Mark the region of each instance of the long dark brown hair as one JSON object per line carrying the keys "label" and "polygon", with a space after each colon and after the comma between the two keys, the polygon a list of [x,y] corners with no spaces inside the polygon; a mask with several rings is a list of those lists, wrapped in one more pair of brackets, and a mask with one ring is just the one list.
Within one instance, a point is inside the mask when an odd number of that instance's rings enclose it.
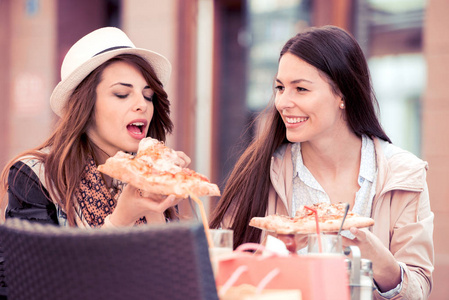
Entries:
{"label": "long dark brown hair", "polygon": [[[280,53],[280,58],[286,53],[291,53],[316,68],[327,77],[334,89],[342,94],[344,98],[346,119],[352,131],[359,137],[363,135],[375,136],[386,141],[391,142],[381,126],[377,116],[379,109],[372,87],[368,66],[362,50],[355,39],[344,30],[334,26],[313,27],[296,35],[285,44]],[[289,143],[286,137],[286,130],[282,119],[272,100],[263,114],[268,114],[267,122],[261,134],[255,138],[239,159],[230,175],[220,200],[212,215],[210,228],[219,228],[225,216],[231,217],[231,227],[234,231],[234,247],[247,242],[260,242],[261,230],[248,226],[250,218],[265,216],[268,205],[268,196],[271,184],[269,173],[272,154],[284,143]]]}
{"label": "long dark brown hair", "polygon": [[[71,226],[75,226],[74,194],[78,187],[85,164],[91,156],[98,162],[98,149],[87,136],[87,131],[94,118],[94,111],[96,100],[96,88],[101,80],[104,69],[113,63],[120,61],[128,63],[138,68],[148,85],[154,92],[153,100],[154,111],[147,136],[165,142],[167,134],[172,132],[173,124],[169,116],[170,112],[170,105],[167,94],[152,67],[146,60],[138,56],[129,54],[121,54],[109,60],[90,73],[76,88],[68,100],[64,108],[65,113],[58,122],[56,129],[44,143],[35,148],[22,153],[10,161],[3,170],[0,177],[0,199],[4,198],[8,188],[8,173],[12,165],[25,155],[32,155],[44,163],[46,182],[52,184],[47,187],[57,199],[51,199],[66,210],[68,222]],[[50,149],[48,153],[41,152],[45,148]]]}

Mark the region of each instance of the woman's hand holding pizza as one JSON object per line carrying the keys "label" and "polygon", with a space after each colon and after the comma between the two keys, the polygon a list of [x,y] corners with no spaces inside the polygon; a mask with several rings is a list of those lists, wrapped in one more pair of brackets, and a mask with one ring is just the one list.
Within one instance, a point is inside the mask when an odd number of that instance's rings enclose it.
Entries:
{"label": "woman's hand holding pizza", "polygon": [[145,192],[129,184],[124,187],[118,200],[117,205],[109,220],[115,226],[133,226],[137,220],[144,216],[147,216],[147,223],[165,223],[165,219],[163,212],[170,207],[174,206],[180,202],[183,198],[177,198],[173,195],[166,196],[153,194]]}
{"label": "woman's hand holding pizza", "polygon": [[361,229],[353,227],[349,230],[355,237],[353,240],[343,237],[342,242],[343,246],[346,247],[352,245],[357,246],[360,250],[363,258],[371,260],[373,264],[373,277],[380,291],[385,292],[395,288],[401,281],[401,272],[400,267],[393,255],[391,253],[373,233],[366,229]]}

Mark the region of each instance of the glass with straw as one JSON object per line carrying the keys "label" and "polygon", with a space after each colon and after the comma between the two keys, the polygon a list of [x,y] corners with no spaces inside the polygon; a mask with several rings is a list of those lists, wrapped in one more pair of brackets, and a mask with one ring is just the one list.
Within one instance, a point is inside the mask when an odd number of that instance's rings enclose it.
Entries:
{"label": "glass with straw", "polygon": [[341,235],[337,234],[324,234],[320,232],[319,221],[317,210],[311,207],[305,206],[306,209],[310,210],[314,213],[316,222],[316,234],[309,234],[308,239],[308,243],[307,250],[308,254],[342,254],[342,246]]}

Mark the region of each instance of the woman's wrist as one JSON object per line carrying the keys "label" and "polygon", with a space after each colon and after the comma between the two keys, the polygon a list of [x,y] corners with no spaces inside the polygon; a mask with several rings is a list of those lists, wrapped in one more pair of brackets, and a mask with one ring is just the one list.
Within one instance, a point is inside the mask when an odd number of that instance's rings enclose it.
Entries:
{"label": "woman's wrist", "polygon": [[395,261],[392,263],[387,267],[383,268],[381,272],[374,273],[374,279],[376,283],[378,289],[382,292],[386,292],[391,290],[395,288],[399,284],[401,283],[401,268],[399,264]]}
{"label": "woman's wrist", "polygon": [[164,213],[152,212],[149,213],[145,215],[145,216],[147,223],[166,223],[166,219]]}
{"label": "woman's wrist", "polygon": [[113,216],[113,214],[111,214],[107,216],[106,217],[104,220],[104,227],[111,228],[124,227],[128,227],[134,225],[134,222],[121,222],[119,217],[118,219],[117,216]]}
{"label": "woman's wrist", "polygon": [[116,226],[112,223],[110,219],[111,215],[107,215],[104,220],[103,228],[116,228],[119,226]]}

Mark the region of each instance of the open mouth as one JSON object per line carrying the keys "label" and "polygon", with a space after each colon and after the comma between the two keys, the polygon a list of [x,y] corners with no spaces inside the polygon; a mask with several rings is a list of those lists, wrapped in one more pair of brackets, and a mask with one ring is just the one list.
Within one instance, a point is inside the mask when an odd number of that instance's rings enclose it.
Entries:
{"label": "open mouth", "polygon": [[127,128],[129,132],[134,134],[137,135],[141,135],[143,132],[145,127],[145,123],[143,122],[134,122],[127,125]]}

